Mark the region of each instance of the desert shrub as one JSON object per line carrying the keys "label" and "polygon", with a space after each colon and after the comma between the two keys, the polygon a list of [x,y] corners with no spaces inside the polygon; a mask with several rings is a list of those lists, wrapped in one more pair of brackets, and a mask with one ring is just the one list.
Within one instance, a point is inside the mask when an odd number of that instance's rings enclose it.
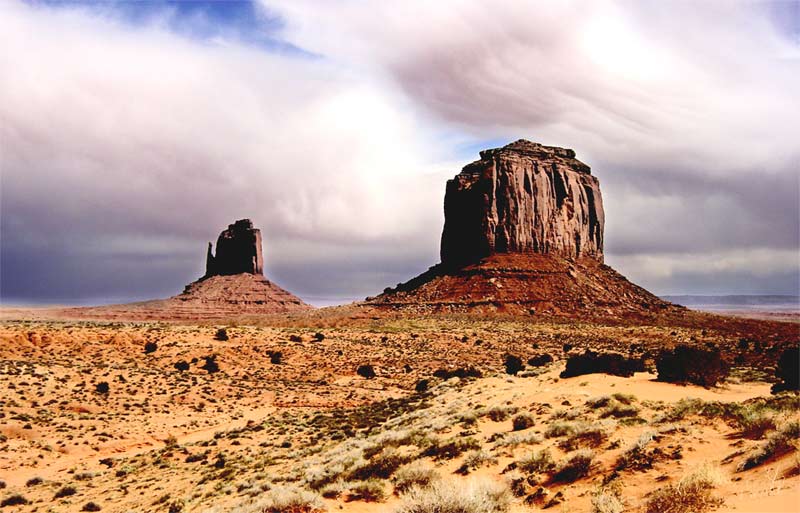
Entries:
{"label": "desert shrub", "polygon": [[636,396],[630,394],[618,393],[614,393],[611,397],[616,400],[625,405],[629,405],[637,401]]}
{"label": "desert shrub", "polygon": [[510,491],[514,497],[523,497],[529,493],[529,486],[528,477],[519,471],[517,470],[511,470],[505,474],[505,479]]}
{"label": "desert shrub", "polygon": [[757,409],[751,409],[745,408],[735,419],[736,423],[740,429],[740,435],[747,438],[756,439],[762,439],[766,432],[776,429],[776,424],[773,415],[768,411]]}
{"label": "desert shrub", "polygon": [[426,392],[429,388],[430,384],[430,380],[426,379],[419,379],[415,385],[415,390],[417,393],[421,393]]}
{"label": "desert shrub", "polygon": [[544,434],[546,438],[555,438],[571,434],[577,431],[580,425],[587,424],[582,422],[560,421],[556,421],[549,424]]}
{"label": "desert shrub", "polygon": [[229,337],[225,328],[219,328],[216,332],[214,338],[216,340],[221,341],[225,341],[229,340]]}
{"label": "desert shrub", "polygon": [[592,505],[592,513],[622,513],[624,510],[624,505],[617,494],[603,490],[593,496],[591,501]]}
{"label": "desert shrub", "polygon": [[489,418],[491,420],[495,422],[500,422],[505,420],[511,415],[512,415],[518,411],[518,408],[513,406],[493,406],[487,410],[486,414]]}
{"label": "desert shrub", "polygon": [[494,446],[495,448],[506,447],[515,447],[524,444],[532,444],[541,443],[543,439],[541,436],[531,431],[523,433],[521,432],[510,432],[501,434],[496,440]]}
{"label": "desert shrub", "polygon": [[330,499],[336,499],[340,497],[347,489],[347,485],[342,481],[336,481],[338,482],[326,484],[320,488],[319,492],[323,498]]}
{"label": "desert shrub", "polygon": [[158,346],[156,342],[155,342],[149,341],[151,342],[146,342],[144,346],[144,352],[147,354],[154,353],[158,348]]}
{"label": "desert shrub", "polygon": [[175,498],[168,502],[167,507],[167,513],[180,513],[184,510],[185,506],[185,501],[180,498]]}
{"label": "desert shrub", "polygon": [[34,477],[27,480],[25,486],[28,487],[36,486],[41,484],[44,482],[42,478],[37,476],[38,477]]}
{"label": "desert shrub", "polygon": [[524,366],[522,360],[517,356],[510,354],[506,354],[504,357],[505,372],[510,375],[516,375]]}
{"label": "desert shrub", "polygon": [[92,512],[97,512],[102,510],[101,506],[100,506],[94,502],[89,502],[85,504],[84,504],[81,510],[81,511]]}
{"label": "desert shrub", "polygon": [[531,452],[531,454],[515,462],[515,467],[522,472],[529,474],[545,474],[554,470],[556,465],[549,450],[544,449],[536,452]]}
{"label": "desert shrub", "polygon": [[749,457],[739,466],[738,470],[743,471],[760,465],[768,461],[796,450],[795,444],[800,437],[800,422],[794,421],[789,423],[780,430],[772,434],[768,439],[754,454]]}
{"label": "desert shrub", "polygon": [[377,479],[370,479],[368,480],[351,483],[348,487],[348,501],[358,500],[368,502],[379,502],[384,500],[386,496],[383,482]]}
{"label": "desert shrub", "polygon": [[413,487],[425,487],[439,479],[439,475],[433,464],[423,460],[417,460],[402,466],[396,470],[393,479],[395,490],[398,494],[403,493]]}
{"label": "desert shrub", "polygon": [[588,475],[591,469],[592,464],[594,460],[594,453],[590,450],[584,450],[574,452],[566,461],[559,465],[553,477],[553,481],[558,482],[572,482]]}
{"label": "desert shrub", "polygon": [[776,376],[782,382],[776,383],[772,386],[772,393],[775,393],[786,390],[800,390],[800,347],[792,347],[783,351],[779,357],[775,372]]}
{"label": "desert shrub", "polygon": [[96,384],[95,387],[96,392],[102,394],[108,394],[110,390],[109,383],[104,381]]}
{"label": "desert shrub", "polygon": [[461,439],[450,439],[446,441],[435,439],[427,448],[423,450],[422,455],[428,457],[432,457],[438,460],[455,458],[459,456],[463,453],[469,450],[476,450],[481,448],[481,444],[474,438],[469,437]]}
{"label": "desert shrub", "polygon": [[610,417],[619,418],[634,417],[638,415],[639,409],[635,406],[628,404],[623,404],[615,400],[613,400],[607,407],[600,412],[600,418],[605,418]]}
{"label": "desert shrub", "polygon": [[371,379],[376,377],[376,374],[374,368],[371,364],[363,364],[358,367],[356,371],[358,375],[367,379]]}
{"label": "desert shrub", "polygon": [[652,493],[647,503],[646,513],[702,513],[720,505],[722,501],[714,497],[711,492],[721,480],[718,470],[708,467],[703,467],[697,471],[684,477],[676,484],[661,488]]}
{"label": "desert shrub", "polygon": [[77,490],[74,486],[66,485],[59,489],[55,494],[54,498],[57,499],[71,496],[76,494]]}
{"label": "desert shrub", "polygon": [[313,337],[313,340],[320,342],[324,340],[325,339],[325,335],[324,334],[320,332],[316,332]]}
{"label": "desert shrub", "polygon": [[25,505],[29,504],[29,500],[22,495],[17,493],[4,498],[0,503],[0,507],[12,506],[19,505]]}
{"label": "desert shrub", "polygon": [[615,470],[619,471],[624,470],[641,470],[650,469],[662,452],[657,449],[652,449],[648,450],[648,446],[653,439],[652,433],[643,433],[637,441],[637,442],[623,452],[618,459],[615,466]]}
{"label": "desert shrub", "polygon": [[467,474],[471,471],[485,465],[488,465],[497,463],[497,459],[489,453],[483,450],[477,450],[467,453],[465,456],[461,466],[456,471],[456,473],[463,474]]}
{"label": "desert shrub", "polygon": [[682,383],[691,383],[707,387],[715,385],[727,377],[730,370],[730,365],[722,359],[721,352],[717,348],[707,349],[685,345],[678,345],[672,350],[663,351],[656,360],[656,364],[659,381]]}
{"label": "desert shrub", "polygon": [[174,363],[173,367],[177,370],[183,372],[188,371],[190,367],[190,364],[184,360],[180,360],[180,361]]}
{"label": "desert shrub", "polygon": [[516,431],[527,429],[533,426],[535,422],[533,415],[526,413],[521,413],[513,417],[512,422],[513,430]]}
{"label": "desert shrub", "polygon": [[270,359],[270,363],[276,365],[281,364],[283,356],[283,355],[282,351],[270,351],[269,350],[268,355]]}
{"label": "desert shrub", "polygon": [[569,433],[566,439],[562,441],[559,445],[562,449],[569,451],[574,450],[580,447],[596,447],[602,444],[607,438],[607,434],[604,428],[600,425],[596,424],[578,423],[576,429]]}
{"label": "desert shrub", "polygon": [[456,480],[444,482],[439,482],[428,488],[412,488],[402,496],[402,501],[394,513],[503,513],[507,511],[511,503],[512,497],[507,487],[490,481],[479,481],[473,480],[467,483]]}
{"label": "desert shrub", "polygon": [[410,456],[403,455],[393,448],[388,448],[375,455],[371,459],[352,469],[348,476],[349,480],[358,480],[365,481],[373,478],[388,479],[396,469],[410,460]]}
{"label": "desert shrub", "polygon": [[545,431],[544,436],[548,438],[557,438],[565,436],[567,438],[559,444],[565,450],[573,450],[579,447],[596,447],[605,441],[608,436],[602,425],[598,424],[591,424],[587,422],[580,422],[558,421],[550,424]]}
{"label": "desert shrub", "polygon": [[549,354],[541,354],[532,357],[527,360],[527,365],[534,367],[540,367],[551,363],[554,361],[553,357]]}
{"label": "desert shrub", "polygon": [[217,360],[216,362],[217,354],[211,354],[213,355],[204,356],[203,358],[205,362],[201,369],[206,370],[210,374],[218,372],[220,370]]}
{"label": "desert shrub", "polygon": [[261,499],[255,503],[240,509],[236,513],[318,513],[324,511],[321,499],[319,495],[310,491],[291,486],[276,486],[261,495]]}
{"label": "desert shrub", "polygon": [[587,349],[583,354],[570,356],[567,361],[566,368],[559,376],[565,378],[594,373],[602,373],[625,377],[633,376],[634,372],[644,372],[645,368],[644,361],[640,358],[628,358],[621,354],[617,353],[598,353]]}
{"label": "desert shrub", "polygon": [[479,378],[483,376],[483,373],[478,368],[470,366],[471,367],[461,367],[453,369],[449,369],[441,368],[434,371],[433,376],[444,380],[448,380],[454,377],[457,377],[461,379],[470,378]]}

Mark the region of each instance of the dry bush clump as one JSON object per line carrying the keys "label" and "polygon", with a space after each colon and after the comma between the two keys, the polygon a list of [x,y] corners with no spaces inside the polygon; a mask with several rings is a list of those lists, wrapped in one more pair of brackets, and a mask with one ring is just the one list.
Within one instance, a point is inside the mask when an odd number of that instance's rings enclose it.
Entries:
{"label": "dry bush clump", "polygon": [[465,456],[461,466],[455,472],[463,475],[467,474],[471,471],[485,465],[497,464],[497,458],[488,452],[483,450],[477,450],[467,453]]}
{"label": "dry bush clump", "polygon": [[570,356],[567,361],[565,370],[559,376],[565,378],[594,373],[602,373],[625,377],[631,377],[636,372],[645,372],[645,365],[643,360],[639,358],[628,358],[621,354],[617,353],[598,353],[587,349],[583,354]]}
{"label": "dry bush clump", "polygon": [[554,470],[556,465],[549,450],[545,449],[533,453],[515,462],[514,466],[523,473],[531,475],[532,474],[547,474]]}
{"label": "dry bush clump", "polygon": [[576,452],[569,456],[567,460],[560,465],[553,476],[553,481],[558,482],[572,482],[588,475],[594,461],[594,453],[590,450],[583,449]]}
{"label": "dry bush clump", "polygon": [[401,467],[394,473],[393,480],[396,493],[403,493],[413,487],[423,488],[438,480],[441,477],[433,464],[424,460],[416,460]]}
{"label": "dry bush clump", "polygon": [[647,503],[647,513],[703,513],[719,506],[724,501],[713,496],[712,492],[715,487],[723,482],[719,469],[709,466],[704,466],[683,478],[676,484],[666,486],[655,491],[650,497]]}
{"label": "dry bush clump", "polygon": [[512,421],[513,431],[519,431],[527,429],[533,426],[535,422],[535,418],[531,414],[527,413],[521,413],[513,417]]}
{"label": "dry bush clump", "polygon": [[606,441],[608,436],[603,425],[596,423],[591,423],[580,421],[556,421],[551,424],[545,432],[545,437],[550,438],[567,437],[558,444],[565,450],[573,450],[579,447],[596,447]]}
{"label": "dry bush clump", "polygon": [[781,380],[779,383],[775,383],[772,387],[772,393],[776,393],[787,390],[800,390],[800,347],[795,346],[784,350],[778,360],[775,374],[777,378]]}
{"label": "dry bush clump", "polygon": [[495,422],[500,422],[506,420],[510,416],[514,414],[518,411],[518,408],[513,406],[493,406],[486,411],[486,415],[491,420]]}
{"label": "dry bush clump", "polygon": [[479,441],[469,437],[462,439],[451,439],[444,441],[435,438],[428,447],[422,452],[422,456],[428,457],[432,457],[437,460],[448,459],[452,459],[457,457],[468,450],[477,450],[482,447]]}
{"label": "dry bush clump", "polygon": [[652,468],[654,463],[664,454],[657,448],[648,449],[649,444],[655,439],[653,433],[648,432],[641,435],[637,442],[623,452],[618,459],[614,469],[619,471],[624,470],[646,470]]}
{"label": "dry bush clump", "polygon": [[17,493],[18,494],[13,494],[3,499],[0,503],[0,507],[12,506],[19,505],[25,505],[29,504],[29,500],[22,495]]}
{"label": "dry bush clump", "polygon": [[780,430],[772,434],[764,444],[753,454],[740,464],[738,470],[743,471],[760,465],[772,459],[782,456],[798,449],[796,445],[800,439],[800,422],[794,421],[788,423]]}
{"label": "dry bush clump", "polygon": [[527,360],[527,364],[532,367],[541,367],[549,364],[553,362],[554,358],[549,354],[540,354],[532,357]]}
{"label": "dry bush clump", "polygon": [[504,364],[506,373],[510,375],[515,375],[524,368],[524,365],[521,358],[515,355],[510,354],[506,354],[504,358]]}
{"label": "dry bush clump", "polygon": [[456,480],[441,481],[427,488],[412,488],[406,493],[402,495],[402,501],[394,513],[502,513],[508,510],[512,499],[512,495],[506,486],[489,481],[471,481],[466,483]]}
{"label": "dry bush clump", "polygon": [[254,503],[239,508],[233,511],[233,513],[318,513],[324,511],[322,500],[319,495],[313,492],[292,486],[276,486],[262,495],[260,500]]}
{"label": "dry bush clump", "polygon": [[392,447],[388,447],[356,467],[349,473],[348,478],[352,480],[368,480],[372,478],[388,479],[394,472],[398,468],[411,460],[410,456],[402,454]]}
{"label": "dry bush clump", "polygon": [[657,359],[656,364],[659,381],[679,383],[691,383],[707,387],[714,386],[719,382],[724,381],[730,371],[730,365],[723,359],[719,348],[707,349],[685,345],[678,345],[673,350],[663,351]]}
{"label": "dry bush clump", "polygon": [[624,505],[618,494],[604,490],[601,491],[592,496],[592,513],[622,513],[624,510]]}
{"label": "dry bush clump", "polygon": [[366,480],[353,482],[348,485],[348,490],[347,501],[379,502],[385,500],[386,496],[384,482],[378,479],[371,478]]}

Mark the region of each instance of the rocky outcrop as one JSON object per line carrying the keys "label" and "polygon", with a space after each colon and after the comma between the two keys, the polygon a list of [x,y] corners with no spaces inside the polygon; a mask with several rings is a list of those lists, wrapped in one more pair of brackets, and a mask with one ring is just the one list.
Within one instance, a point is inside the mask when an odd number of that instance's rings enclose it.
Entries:
{"label": "rocky outcrop", "polygon": [[447,183],[444,206],[445,222],[441,245],[441,262],[446,268],[455,269],[474,263],[487,256],[500,253],[532,253],[553,254],[568,258],[590,257],[602,263],[604,215],[598,179],[590,174],[590,167],[576,159],[573,150],[547,146],[524,140],[519,140],[503,147],[480,152],[481,159],[465,166],[458,175]]}
{"label": "rocky outcrop", "polygon": [[206,272],[204,277],[234,275],[243,273],[263,275],[263,267],[262,243],[260,230],[253,227],[252,221],[248,219],[243,219],[237,221],[221,232],[217,240],[216,255],[212,254],[212,244],[209,242],[206,260]]}
{"label": "rocky outcrop", "polygon": [[441,262],[422,274],[366,301],[372,305],[421,312],[445,311],[449,312],[530,314],[593,318],[625,317],[675,312],[675,307],[632,283],[603,263],[604,214],[598,179],[590,174],[590,168],[576,159],[572,150],[520,140],[503,147],[480,152],[481,159],[468,165],[447,184],[445,198],[445,222],[441,246]]}

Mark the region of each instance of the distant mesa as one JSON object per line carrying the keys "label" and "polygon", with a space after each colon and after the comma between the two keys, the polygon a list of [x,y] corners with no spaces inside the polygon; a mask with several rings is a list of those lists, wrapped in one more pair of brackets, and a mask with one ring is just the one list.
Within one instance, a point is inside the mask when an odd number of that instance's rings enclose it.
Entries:
{"label": "distant mesa", "polygon": [[577,315],[623,314],[666,309],[673,306],[632,283],[603,263],[604,212],[599,182],[587,165],[576,159],[574,150],[519,140],[503,147],[480,152],[480,159],[465,166],[460,173],[447,182],[444,204],[445,221],[440,248],[441,262],[419,276],[368,300],[370,304],[396,308],[462,310],[479,310]]}
{"label": "distant mesa", "polygon": [[186,286],[182,294],[168,300],[196,306],[202,309],[210,309],[231,314],[252,313],[281,313],[312,308],[297,297],[266,279],[263,275],[263,264],[262,241],[260,229],[254,228],[251,219],[241,219],[228,226],[217,238],[216,255],[212,253],[213,245],[209,243],[206,258],[206,274],[198,280]]}
{"label": "distant mesa", "polygon": [[241,219],[228,226],[218,237],[215,256],[211,242],[206,253],[206,272],[202,277],[186,286],[182,293],[172,298],[120,305],[69,309],[69,315],[110,319],[174,320],[225,319],[250,315],[281,314],[305,311],[313,308],[294,295],[265,278],[263,274],[263,258],[261,233],[249,219]]}

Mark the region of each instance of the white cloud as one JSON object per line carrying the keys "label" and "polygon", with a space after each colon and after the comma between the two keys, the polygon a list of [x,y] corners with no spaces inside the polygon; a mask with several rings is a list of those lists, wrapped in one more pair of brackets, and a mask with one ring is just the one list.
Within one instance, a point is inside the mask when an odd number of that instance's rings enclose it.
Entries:
{"label": "white cloud", "polygon": [[[282,284],[310,295],[332,288],[309,280],[328,280],[355,296],[373,293],[436,260],[444,182],[474,156],[453,155],[467,141],[523,137],[575,148],[601,179],[608,198],[609,242],[644,281],[664,268],[637,264],[634,256],[659,251],[660,259],[696,258],[690,244],[702,240],[709,254],[742,250],[785,251],[796,247],[796,179],[800,125],[797,45],[775,31],[757,4],[582,2],[484,2],[461,0],[390,2],[264,0],[264,8],[284,19],[283,38],[321,57],[271,52],[224,37],[200,42],[175,34],[162,19],[136,28],[119,19],[113,8],[53,8],[8,2],[0,4],[0,88],[0,130],[4,292],[37,291],[24,271],[52,272],[48,286],[85,294],[105,292],[101,276],[154,274],[136,282],[143,297],[174,292],[201,269],[204,246],[196,247],[236,218],[251,217],[264,232],[267,257]],[[778,273],[794,265],[782,257],[762,260]],[[692,223],[700,204],[711,213],[702,222]],[[153,258],[169,260],[160,273]],[[114,282],[116,296],[130,284]]]}

